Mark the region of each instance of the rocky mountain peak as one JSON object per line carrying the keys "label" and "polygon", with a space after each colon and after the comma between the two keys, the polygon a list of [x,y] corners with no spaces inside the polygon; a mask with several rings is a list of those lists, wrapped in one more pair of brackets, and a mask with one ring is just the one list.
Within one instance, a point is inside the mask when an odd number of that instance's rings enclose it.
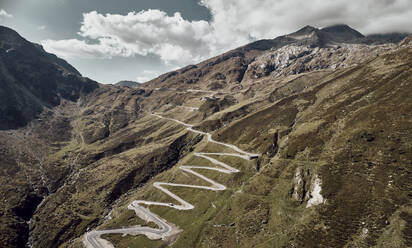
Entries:
{"label": "rocky mountain peak", "polygon": [[312,26],[308,25],[306,25],[306,26],[302,28],[294,33],[292,34],[299,35],[305,35],[313,33],[314,31],[318,31],[318,29]]}
{"label": "rocky mountain peak", "polygon": [[319,34],[324,44],[329,45],[329,44],[342,43],[360,43],[365,36],[361,34],[361,33],[345,24],[339,24],[320,29],[320,30]]}
{"label": "rocky mountain peak", "polygon": [[336,24],[338,25],[334,25],[326,27],[321,29],[322,32],[325,32],[335,34],[341,34],[352,35],[352,36],[357,38],[361,38],[366,37],[356,30],[345,24]]}

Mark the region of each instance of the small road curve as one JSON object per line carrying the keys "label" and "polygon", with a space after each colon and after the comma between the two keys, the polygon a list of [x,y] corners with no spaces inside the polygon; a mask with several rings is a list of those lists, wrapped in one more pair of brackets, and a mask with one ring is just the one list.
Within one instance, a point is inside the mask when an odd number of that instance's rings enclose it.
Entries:
{"label": "small road curve", "polygon": [[236,146],[229,144],[213,140],[211,134],[193,129],[193,125],[187,124],[178,120],[161,116],[153,112],[152,115],[162,119],[173,121],[186,127],[188,131],[207,136],[207,141],[213,143],[224,146],[236,151],[236,153],[210,153],[200,152],[194,153],[194,156],[206,159],[218,167],[213,167],[193,165],[182,165],[178,169],[191,174],[209,183],[211,186],[206,186],[187,184],[183,184],[159,182],[154,182],[153,186],[177,201],[180,204],[176,204],[169,202],[159,202],[139,200],[133,201],[127,208],[134,211],[138,217],[146,221],[155,223],[160,228],[153,228],[145,226],[135,226],[124,228],[105,230],[94,230],[86,233],[83,238],[83,242],[87,248],[113,248],[114,246],[109,242],[100,237],[105,234],[144,235],[151,239],[161,239],[165,240],[172,236],[181,232],[180,229],[153,213],[147,208],[141,205],[151,205],[168,207],[180,210],[192,210],[194,206],[169,190],[165,187],[183,187],[197,189],[202,189],[216,191],[226,190],[226,186],[218,183],[194,170],[210,170],[226,174],[230,174],[239,172],[239,170],[230,166],[223,162],[219,161],[211,156],[227,156],[238,157],[246,160],[250,160],[258,157],[258,154],[250,153],[242,150]]}
{"label": "small road curve", "polygon": [[183,90],[179,90],[175,88],[155,88],[152,90],[157,91],[174,91],[178,93],[185,93],[189,92],[194,93],[210,93],[214,95],[215,94],[232,94],[231,92],[219,91],[206,90],[194,89]]}
{"label": "small road curve", "polygon": [[185,106],[181,106],[181,107],[186,109],[192,112],[200,110],[199,109],[199,107],[195,107]]}

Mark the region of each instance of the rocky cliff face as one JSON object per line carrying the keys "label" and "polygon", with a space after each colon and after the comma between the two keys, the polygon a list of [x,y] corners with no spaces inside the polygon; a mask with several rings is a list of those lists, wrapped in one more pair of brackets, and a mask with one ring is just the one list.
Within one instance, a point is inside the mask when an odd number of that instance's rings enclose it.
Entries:
{"label": "rocky cliff face", "polygon": [[[178,211],[157,207],[149,209],[184,230],[172,247],[407,247],[411,245],[410,174],[412,135],[410,126],[412,103],[412,49],[409,37],[398,43],[406,35],[365,36],[345,25],[339,25],[321,29],[307,26],[297,32],[270,40],[258,41],[203,62],[168,73],[135,88],[99,85],[84,78],[71,66],[5,28],[0,29],[0,69],[3,94],[8,96],[13,104],[5,102],[0,135],[0,193],[4,199],[0,204],[0,247],[22,247],[28,242],[33,247],[82,247],[82,234],[89,230],[148,224],[126,209],[131,200],[141,199],[166,202],[171,200],[151,186],[156,181],[205,184],[185,173],[180,173],[175,165],[188,164],[208,165],[208,161],[193,156],[193,152],[230,152],[229,148],[209,143],[199,135],[174,122],[155,118],[153,112],[194,125],[195,129],[211,132],[216,140],[236,145],[242,149],[260,154],[259,159],[251,161],[221,156],[215,156],[242,171],[234,176],[211,173],[206,175],[229,188],[223,192],[209,192],[193,189],[177,189],[172,191],[196,206],[192,211]],[[119,247],[163,247],[162,241],[150,241],[144,237],[111,235],[104,237]]]}

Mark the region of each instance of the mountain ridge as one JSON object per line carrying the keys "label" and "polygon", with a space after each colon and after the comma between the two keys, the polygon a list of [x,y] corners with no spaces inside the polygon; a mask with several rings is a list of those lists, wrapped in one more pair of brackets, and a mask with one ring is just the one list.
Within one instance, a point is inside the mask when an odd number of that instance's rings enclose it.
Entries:
{"label": "mountain ridge", "polygon": [[[186,83],[190,84],[197,79],[192,79],[190,74],[194,74],[194,77],[205,76],[209,68],[202,71],[201,67],[207,67],[207,65],[216,65],[222,63],[222,67],[229,67],[228,71],[233,75],[228,75],[231,82],[241,82],[248,65],[256,57],[263,52],[269,50],[279,49],[285,46],[294,44],[298,46],[306,46],[324,48],[340,46],[338,44],[352,44],[350,45],[361,44],[369,45],[376,44],[400,43],[408,34],[393,33],[392,35],[379,35],[365,36],[345,24],[334,25],[320,29],[310,26],[305,26],[296,32],[270,39],[259,40],[224,53],[201,62],[195,65],[189,65],[178,70],[166,73],[143,84],[148,87],[161,87],[161,83],[167,79],[174,77],[180,74],[189,74],[189,79],[177,78],[178,83]],[[227,60],[232,60],[239,65],[224,65]],[[307,36],[296,39],[296,35],[300,36],[302,33]]]}
{"label": "mountain ridge", "polygon": [[52,54],[46,53],[41,46],[27,41],[16,32],[6,27],[0,26],[0,82],[1,86],[0,93],[0,129],[9,129],[24,126],[42,112],[44,108],[49,108],[59,105],[61,100],[76,101],[80,96],[88,93],[98,87],[97,83],[89,79],[81,77],[79,72],[65,61]]}

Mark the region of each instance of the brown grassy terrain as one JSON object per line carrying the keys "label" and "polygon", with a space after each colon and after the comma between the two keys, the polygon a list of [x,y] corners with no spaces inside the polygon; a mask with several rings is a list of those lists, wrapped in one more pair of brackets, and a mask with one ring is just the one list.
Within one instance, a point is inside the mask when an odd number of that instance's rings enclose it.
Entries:
{"label": "brown grassy terrain", "polygon": [[[411,147],[411,121],[412,93],[411,48],[405,48],[396,52],[375,58],[366,63],[347,69],[321,73],[308,74],[274,85],[274,90],[266,96],[266,100],[241,102],[209,117],[198,125],[205,130],[219,129],[213,134],[215,139],[234,144],[249,151],[259,152],[263,155],[256,163],[246,168],[232,159],[226,161],[247,172],[233,178],[205,173],[209,177],[231,187],[227,192],[217,194],[212,192],[176,188],[172,191],[195,204],[196,208],[186,213],[160,207],[150,208],[156,213],[185,230],[173,247],[389,247],[406,247],[410,245],[410,228],[407,223],[410,218],[410,164],[412,160]],[[160,174],[139,190],[127,196],[117,207],[117,218],[100,227],[123,226],[131,221],[118,221],[130,218],[130,213],[124,210],[128,203],[135,199],[167,201],[168,197],[154,189],[150,182],[157,181],[203,183],[188,179],[174,168]],[[162,247],[164,244],[141,237],[124,237],[114,235],[107,237],[118,247],[132,247],[140,245],[147,247]],[[327,200],[319,206],[306,208],[309,195],[315,177],[319,177],[322,183],[321,195]],[[302,200],[297,200],[293,195],[296,184],[294,179],[297,170],[305,171],[303,179],[306,184],[302,190]],[[220,148],[198,146],[199,151],[212,151]],[[168,112],[171,117],[189,118],[178,113]],[[181,163],[191,162],[190,154]]]}
{"label": "brown grassy terrain", "polygon": [[[411,205],[412,117],[412,48],[406,39],[402,45],[324,47],[307,63],[292,56],[286,66],[260,72],[259,62],[276,65],[271,56],[281,44],[291,42],[290,36],[276,40],[260,41],[192,66],[169,73],[137,88],[102,86],[79,98],[77,102],[63,100],[57,107],[49,107],[23,128],[0,132],[0,193],[3,199],[0,204],[0,247],[23,247],[28,240],[33,247],[82,247],[81,237],[87,230],[146,224],[125,207],[135,199],[169,201],[168,197],[151,186],[154,181],[206,184],[180,171],[176,165],[196,163],[210,165],[208,161],[193,156],[193,152],[226,152],[226,148],[208,143],[200,136],[186,131],[182,125],[149,115],[154,112],[192,124],[198,129],[213,133],[214,139],[239,146],[243,150],[260,153],[259,160],[249,162],[236,158],[222,157],[218,158],[241,170],[237,175],[226,175],[204,170],[204,175],[229,187],[226,191],[216,192],[173,187],[173,192],[195,205],[195,209],[186,212],[157,206],[149,209],[184,230],[171,247],[412,247]],[[117,247],[166,247],[162,241],[152,241],[142,236],[107,235]],[[316,177],[321,181],[321,194],[324,200],[321,204],[307,208],[308,201],[313,198]],[[213,90],[217,92],[189,92],[185,89]],[[184,107],[196,107],[200,110],[192,111]],[[331,63],[340,63],[339,67],[332,67]]]}

